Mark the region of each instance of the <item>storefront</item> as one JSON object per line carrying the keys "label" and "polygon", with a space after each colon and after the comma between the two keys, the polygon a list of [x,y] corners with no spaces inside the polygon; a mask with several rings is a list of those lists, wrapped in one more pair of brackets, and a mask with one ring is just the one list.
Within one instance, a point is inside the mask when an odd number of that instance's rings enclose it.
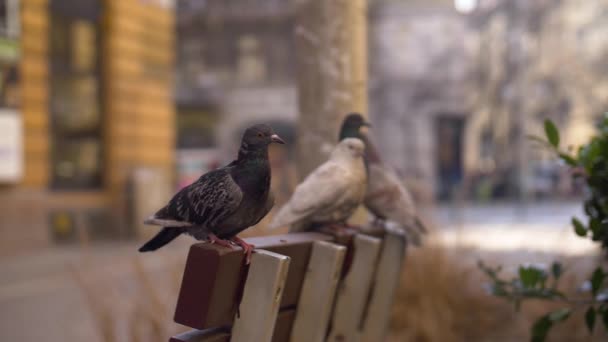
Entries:
{"label": "storefront", "polygon": [[0,64],[2,80],[0,100],[0,244],[11,250],[40,247],[59,242],[74,243],[83,240],[126,238],[134,234],[136,215],[142,215],[172,188],[173,181],[175,134],[172,89],[174,25],[173,7],[170,1],[116,0],[84,0],[74,1],[48,0],[0,0],[0,11],[2,28],[0,40]]}

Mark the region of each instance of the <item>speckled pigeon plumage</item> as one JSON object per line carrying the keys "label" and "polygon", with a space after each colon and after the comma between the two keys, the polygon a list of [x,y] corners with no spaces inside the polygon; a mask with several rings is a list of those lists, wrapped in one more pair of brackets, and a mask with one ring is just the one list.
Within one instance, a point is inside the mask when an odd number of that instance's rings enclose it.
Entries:
{"label": "speckled pigeon plumage", "polygon": [[404,229],[410,241],[419,246],[421,240],[420,235],[426,231],[416,212],[414,202],[410,193],[398,177],[395,171],[381,160],[379,154],[367,136],[360,132],[361,126],[369,126],[360,114],[352,113],[346,117],[341,128],[339,138],[341,140],[354,137],[361,139],[366,144],[366,151],[365,158],[368,175],[367,190],[364,201],[365,206],[377,219],[394,221]]}
{"label": "speckled pigeon plumage", "polygon": [[366,174],[363,159],[364,145],[361,140],[354,138],[342,140],[335,148],[327,161],[318,167],[297,186],[294,193],[290,199],[279,211],[274,217],[270,227],[275,228],[291,225],[291,232],[312,230],[322,225],[333,224],[344,224],[362,202],[365,194],[366,182]]}
{"label": "speckled pigeon plumage", "polygon": [[202,175],[198,180],[182,189],[170,200],[168,204],[145,221],[146,224],[159,225],[164,227],[157,235],[140,248],[140,252],[153,251],[165,245],[184,232],[199,240],[212,240],[237,239],[236,234],[258,223],[270,210],[274,203],[274,198],[270,190],[271,173],[268,158],[268,145],[273,142],[284,143],[267,125],[256,125],[247,129],[243,136],[237,159],[228,165]]}

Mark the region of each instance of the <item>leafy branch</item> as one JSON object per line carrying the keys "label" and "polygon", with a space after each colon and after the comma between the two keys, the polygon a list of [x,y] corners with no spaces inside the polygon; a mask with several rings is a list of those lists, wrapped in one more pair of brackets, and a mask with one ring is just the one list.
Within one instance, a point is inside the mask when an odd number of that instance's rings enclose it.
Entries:
{"label": "leafy branch", "polygon": [[543,265],[529,265],[519,266],[517,275],[509,279],[501,276],[502,266],[493,268],[479,261],[478,266],[491,281],[487,289],[490,294],[504,299],[514,304],[515,310],[519,311],[523,302],[529,300],[546,300],[563,303],[567,306],[550,312],[549,312],[538,319],[534,324],[531,331],[532,335],[531,341],[536,342],[544,341],[551,327],[556,323],[567,320],[575,310],[585,309],[585,322],[591,334],[594,330],[596,318],[599,314],[606,329],[608,329],[608,289],[607,285],[608,273],[600,267],[596,268],[586,283],[580,288],[586,293],[586,297],[569,297],[557,288],[565,268],[558,262],[553,262],[549,268]]}
{"label": "leafy branch", "polygon": [[[564,268],[559,262],[553,262],[549,268],[542,265],[525,265],[519,266],[517,274],[509,280],[501,275],[502,267],[490,267],[479,261],[478,266],[490,280],[488,287],[490,294],[504,299],[512,303],[518,312],[522,303],[528,300],[542,300],[563,303],[564,307],[547,313],[536,320],[531,329],[531,342],[544,342],[551,328],[557,323],[566,321],[575,310],[585,310],[585,322],[589,332],[593,333],[598,317],[608,331],[608,273],[600,266],[596,267],[585,283],[581,286],[584,296],[569,296],[559,289],[559,281],[564,272]],[[544,123],[545,138],[535,137],[530,138],[554,152],[556,156],[573,169],[572,176],[584,179],[589,193],[583,204],[587,218],[586,222],[574,216],[571,221],[575,234],[601,244],[604,250],[608,250],[608,113],[605,113],[599,125],[598,134],[585,145],[581,146],[575,154],[560,149],[560,137],[558,129],[552,121],[546,119]]]}

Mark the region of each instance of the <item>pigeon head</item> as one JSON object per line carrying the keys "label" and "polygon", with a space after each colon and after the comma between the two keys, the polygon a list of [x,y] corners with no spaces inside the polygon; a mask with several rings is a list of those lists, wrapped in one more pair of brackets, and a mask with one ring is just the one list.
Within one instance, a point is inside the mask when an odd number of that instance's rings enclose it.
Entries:
{"label": "pigeon head", "polygon": [[357,113],[349,113],[345,118],[342,124],[339,136],[339,140],[342,140],[346,138],[360,138],[360,133],[359,131],[361,127],[366,126],[371,126],[371,124],[365,120],[361,114]]}
{"label": "pigeon head", "polygon": [[353,159],[362,158],[365,152],[365,146],[362,140],[355,138],[346,138],[339,143],[334,149],[332,153],[331,158],[346,159]]}
{"label": "pigeon head", "polygon": [[274,132],[270,126],[263,124],[258,124],[248,128],[244,133],[242,138],[241,145],[239,152],[239,156],[244,155],[250,154],[250,152],[261,151],[267,151],[267,146],[272,143],[284,144],[284,141]]}

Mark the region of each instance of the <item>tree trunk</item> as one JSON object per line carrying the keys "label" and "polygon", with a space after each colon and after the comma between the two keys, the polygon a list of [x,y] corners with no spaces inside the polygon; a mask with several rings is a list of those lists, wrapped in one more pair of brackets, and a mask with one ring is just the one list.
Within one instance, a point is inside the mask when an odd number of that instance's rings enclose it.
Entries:
{"label": "tree trunk", "polygon": [[297,165],[300,179],[304,177],[320,164],[326,160],[332,148],[337,142],[339,129],[343,118],[350,112],[358,112],[367,117],[368,100],[367,95],[367,7],[366,0],[302,0],[297,3],[297,14],[295,32],[299,111],[297,154]]}

